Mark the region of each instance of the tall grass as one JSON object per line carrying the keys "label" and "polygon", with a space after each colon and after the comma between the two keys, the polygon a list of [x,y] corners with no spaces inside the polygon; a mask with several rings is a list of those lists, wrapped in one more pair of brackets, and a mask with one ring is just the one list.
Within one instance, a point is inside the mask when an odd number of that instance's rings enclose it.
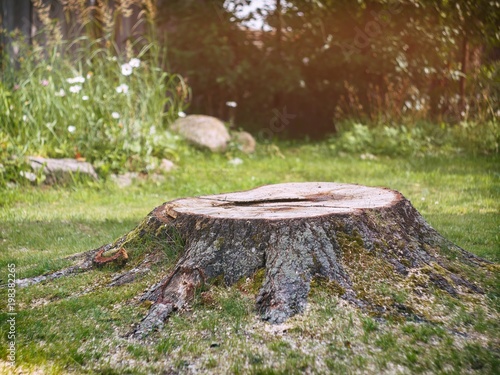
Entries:
{"label": "tall grass", "polygon": [[[64,40],[60,20],[50,19],[48,8],[39,1],[34,2],[35,9],[43,27],[30,44],[18,34],[10,35],[17,52],[16,56],[4,56],[2,79],[0,83],[0,153],[4,174],[21,163],[24,156],[31,154],[52,157],[74,157],[91,161],[101,174],[127,169],[141,170],[155,167],[162,157],[171,157],[176,151],[178,140],[168,132],[168,125],[188,101],[190,92],[180,76],[163,71],[164,52],[155,37],[154,23],[155,11],[152,1],[124,1],[113,8],[105,0],[97,1],[96,7],[86,7],[80,0],[61,1],[69,21],[74,23],[69,34],[73,39]],[[141,8],[136,27],[143,30],[142,35],[127,40],[124,48],[120,48],[115,42],[120,20],[131,15],[132,4]]]}

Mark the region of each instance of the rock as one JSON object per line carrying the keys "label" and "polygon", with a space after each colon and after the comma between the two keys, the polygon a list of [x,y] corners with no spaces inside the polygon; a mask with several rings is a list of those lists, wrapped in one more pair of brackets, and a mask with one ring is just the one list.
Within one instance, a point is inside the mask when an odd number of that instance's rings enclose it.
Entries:
{"label": "rock", "polygon": [[256,141],[254,137],[249,133],[245,131],[239,131],[241,132],[236,132],[232,134],[232,139],[237,145],[240,150],[247,154],[255,152],[256,145]]}
{"label": "rock", "polygon": [[148,176],[148,177],[152,182],[159,183],[163,182],[167,179],[166,178],[163,174],[156,173],[154,173]]}
{"label": "rock", "polygon": [[119,175],[113,174],[111,175],[111,179],[121,188],[127,187],[131,185],[133,181],[139,177],[138,173],[134,172],[129,172]]}
{"label": "rock", "polygon": [[203,115],[190,115],[183,118],[177,119],[171,126],[171,130],[177,133],[190,142],[199,147],[207,148],[214,152],[224,152],[230,139],[230,136],[223,122],[214,117]]}
{"label": "rock", "polygon": [[65,159],[55,159],[32,156],[28,158],[30,165],[34,171],[42,170],[46,177],[46,182],[51,183],[59,181],[59,180],[68,178],[72,174],[82,174],[87,175],[96,180],[99,179],[93,167],[90,163],[67,158]]}
{"label": "rock", "polygon": [[159,168],[162,172],[166,172],[167,173],[172,171],[176,166],[173,162],[165,158],[161,160],[161,162]]}
{"label": "rock", "polygon": [[27,179],[31,182],[35,182],[37,178],[36,174],[31,172],[21,171],[20,171],[19,175]]}

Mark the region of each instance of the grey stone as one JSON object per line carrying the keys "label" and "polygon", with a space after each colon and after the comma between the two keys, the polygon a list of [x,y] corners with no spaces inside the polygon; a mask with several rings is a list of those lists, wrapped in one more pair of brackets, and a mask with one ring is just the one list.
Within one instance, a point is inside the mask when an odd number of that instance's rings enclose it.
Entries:
{"label": "grey stone", "polygon": [[63,159],[55,159],[30,156],[28,160],[32,169],[35,171],[42,170],[46,177],[46,182],[51,183],[68,177],[69,175],[78,173],[87,175],[95,180],[99,179],[93,167],[90,163],[67,158]]}
{"label": "grey stone", "polygon": [[134,172],[129,172],[119,175],[113,174],[112,173],[111,178],[115,183],[118,187],[122,188],[130,186],[132,184],[133,180],[135,180],[139,177],[138,173]]}
{"label": "grey stone", "polygon": [[256,145],[256,141],[254,137],[249,133],[245,131],[241,131],[239,132],[235,132],[232,136],[232,140],[236,143],[238,148],[245,153],[249,154],[255,152]]}
{"label": "grey stone", "polygon": [[36,174],[31,172],[21,171],[20,174],[23,177],[27,179],[31,182],[35,182],[37,178]]}
{"label": "grey stone", "polygon": [[159,168],[162,172],[167,172],[165,173],[171,172],[174,168],[175,170],[176,166],[173,162],[165,158],[161,160],[161,162]]}
{"label": "grey stone", "polygon": [[230,136],[223,122],[214,117],[203,115],[190,115],[186,117],[177,119],[171,126],[171,130],[177,133],[190,142],[198,147],[207,148],[214,152],[224,152],[230,139]]}

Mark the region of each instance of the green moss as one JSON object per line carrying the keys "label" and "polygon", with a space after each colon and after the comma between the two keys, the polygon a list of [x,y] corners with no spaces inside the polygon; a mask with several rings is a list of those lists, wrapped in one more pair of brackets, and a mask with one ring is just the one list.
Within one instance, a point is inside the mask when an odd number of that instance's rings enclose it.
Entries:
{"label": "green moss", "polygon": [[340,247],[344,252],[347,250],[355,250],[364,249],[364,243],[358,230],[354,229],[351,235],[343,231],[336,231],[336,237],[337,241]]}
{"label": "green moss", "polygon": [[217,239],[214,244],[216,249],[218,250],[222,250],[221,249],[225,241],[225,238],[224,237],[221,237],[217,238]]}
{"label": "green moss", "polygon": [[259,244],[262,242],[262,234],[258,233],[254,235],[251,238],[254,243]]}
{"label": "green moss", "polygon": [[328,280],[327,278],[320,276],[315,276],[310,283],[310,287],[309,296],[314,296],[319,294],[324,293],[328,295],[341,296],[345,294],[346,290],[336,281],[332,280]]}
{"label": "green moss", "polygon": [[257,294],[261,288],[264,282],[266,272],[265,268],[261,268],[263,269],[260,269],[256,272],[255,273],[252,278],[250,291],[254,294]]}
{"label": "green moss", "polygon": [[225,284],[224,277],[223,275],[219,275],[209,280],[210,284],[210,285],[217,286],[224,286]]}

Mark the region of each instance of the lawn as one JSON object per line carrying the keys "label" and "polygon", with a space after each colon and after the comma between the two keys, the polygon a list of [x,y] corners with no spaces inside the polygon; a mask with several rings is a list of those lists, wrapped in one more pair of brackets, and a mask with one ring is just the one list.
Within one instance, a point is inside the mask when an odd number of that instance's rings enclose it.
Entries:
{"label": "lawn", "polygon": [[[137,302],[137,295],[158,280],[161,271],[156,268],[134,283],[114,288],[106,286],[115,272],[111,269],[97,270],[17,290],[16,301],[17,364],[19,372],[51,374],[71,373],[130,374],[157,373],[329,373],[495,373],[499,367],[498,267],[494,265],[477,276],[486,292],[480,303],[459,301],[449,296],[441,296],[447,303],[447,317],[418,321],[381,318],[362,313],[319,286],[312,292],[307,313],[292,318],[284,325],[272,326],[259,321],[254,308],[253,279],[243,280],[235,286],[214,285],[209,292],[199,293],[191,310],[173,316],[162,331],[154,334],[145,341],[134,341],[125,337],[131,326],[145,315],[148,306]],[[361,158],[357,155],[334,154],[325,144],[283,144],[279,146],[262,146],[255,155],[216,155],[189,149],[182,157],[178,168],[162,181],[142,180],[122,190],[110,182],[77,182],[65,187],[12,186],[0,192],[0,283],[5,284],[9,264],[15,264],[18,278],[30,277],[61,268],[70,263],[64,257],[108,243],[130,230],[153,208],[166,201],[181,197],[241,190],[267,184],[296,181],[330,181],[389,187],[400,191],[439,232],[463,248],[494,262],[500,260],[500,158],[496,156],[447,155],[443,156]],[[7,361],[6,289],[2,288],[0,300],[2,325],[0,359]],[[233,166],[228,160],[236,156],[244,162]]]}

